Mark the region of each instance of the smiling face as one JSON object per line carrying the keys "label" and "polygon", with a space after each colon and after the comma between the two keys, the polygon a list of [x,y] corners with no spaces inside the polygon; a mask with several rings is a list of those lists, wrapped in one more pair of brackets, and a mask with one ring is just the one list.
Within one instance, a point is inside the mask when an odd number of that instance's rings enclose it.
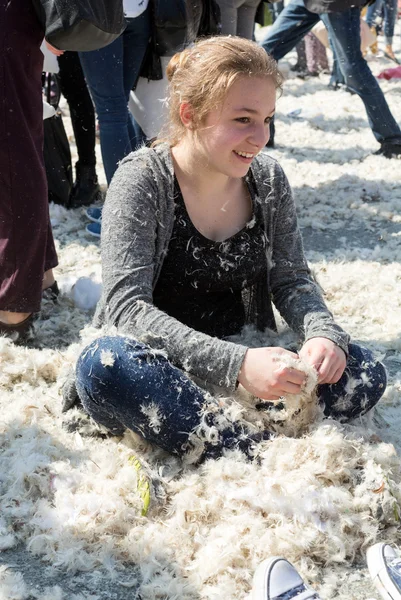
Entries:
{"label": "smiling face", "polygon": [[269,125],[275,109],[276,91],[274,82],[271,77],[262,78],[256,77],[240,77],[230,88],[221,106],[209,112],[202,126],[197,129],[196,134],[197,141],[196,149],[202,164],[210,171],[221,173],[229,177],[239,178],[245,176],[253,159],[264,147],[269,139]]}

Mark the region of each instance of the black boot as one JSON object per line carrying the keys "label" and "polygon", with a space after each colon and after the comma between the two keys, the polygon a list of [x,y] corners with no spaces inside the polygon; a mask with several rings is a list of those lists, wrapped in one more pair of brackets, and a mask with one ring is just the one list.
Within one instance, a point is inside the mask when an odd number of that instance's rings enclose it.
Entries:
{"label": "black boot", "polygon": [[74,182],[70,197],[70,208],[76,208],[82,206],[88,206],[97,200],[100,193],[100,189],[97,178],[95,165],[81,165],[78,161],[76,164],[76,181]]}

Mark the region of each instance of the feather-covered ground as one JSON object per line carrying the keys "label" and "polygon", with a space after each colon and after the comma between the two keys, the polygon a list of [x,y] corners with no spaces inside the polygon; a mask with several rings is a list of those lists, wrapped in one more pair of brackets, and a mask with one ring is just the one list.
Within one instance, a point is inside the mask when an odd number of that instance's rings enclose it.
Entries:
{"label": "feather-covered ground", "polygon": [[[401,162],[372,155],[378,146],[369,128],[361,100],[345,92],[327,90],[328,75],[310,79],[288,78],[278,109],[276,148],[270,153],[281,162],[294,189],[308,257],[338,322],[359,342],[373,349],[384,360],[389,372],[389,386],[376,415],[346,427],[327,421],[314,424],[301,439],[278,437],[262,448],[260,464],[248,464],[238,453],[200,467],[186,466],[128,434],[121,438],[107,437],[77,409],[61,415],[60,387],[81,346],[80,331],[90,323],[91,311],[83,310],[99,292],[91,282],[100,283],[99,246],[83,231],[86,222],[83,210],[68,211],[52,205],[51,213],[60,261],[56,274],[63,291],[58,306],[44,306],[34,348],[24,349],[0,339],[0,600],[123,600],[214,600],[247,598],[253,571],[261,560],[274,553],[292,559],[305,578],[321,590],[322,597],[355,600],[378,599],[365,569],[365,549],[377,540],[400,544],[401,492]],[[138,473],[129,457],[139,456],[151,481],[151,507],[147,516],[141,516],[142,500],[137,491]],[[401,123],[401,80],[381,83],[394,115]],[[391,65],[383,57],[370,61],[375,73]],[[299,108],[301,112],[296,119],[288,114]],[[401,41],[395,37],[396,52]]]}

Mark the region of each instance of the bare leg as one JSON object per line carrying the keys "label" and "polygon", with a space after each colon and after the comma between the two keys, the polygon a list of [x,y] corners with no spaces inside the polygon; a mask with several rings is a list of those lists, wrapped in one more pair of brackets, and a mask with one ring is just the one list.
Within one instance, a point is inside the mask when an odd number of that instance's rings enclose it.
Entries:
{"label": "bare leg", "polygon": [[48,288],[54,284],[55,280],[54,276],[53,271],[54,270],[50,269],[45,272],[43,279],[42,287],[42,291]]}
{"label": "bare leg", "polygon": [[[15,325],[20,323],[29,317],[32,313],[25,313],[6,311],[0,311],[0,322],[9,325]],[[44,273],[42,286],[42,290],[46,289],[53,285],[55,281],[53,271],[54,270],[50,269]]]}

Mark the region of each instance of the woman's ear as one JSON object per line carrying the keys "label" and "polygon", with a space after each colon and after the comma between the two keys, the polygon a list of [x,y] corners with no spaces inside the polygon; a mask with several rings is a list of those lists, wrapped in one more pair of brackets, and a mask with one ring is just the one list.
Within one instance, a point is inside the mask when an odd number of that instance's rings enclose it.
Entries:
{"label": "woman's ear", "polygon": [[192,107],[189,103],[185,102],[183,102],[180,106],[180,112],[179,110],[180,118],[182,123],[186,128],[191,130],[194,128],[193,117],[193,111]]}

